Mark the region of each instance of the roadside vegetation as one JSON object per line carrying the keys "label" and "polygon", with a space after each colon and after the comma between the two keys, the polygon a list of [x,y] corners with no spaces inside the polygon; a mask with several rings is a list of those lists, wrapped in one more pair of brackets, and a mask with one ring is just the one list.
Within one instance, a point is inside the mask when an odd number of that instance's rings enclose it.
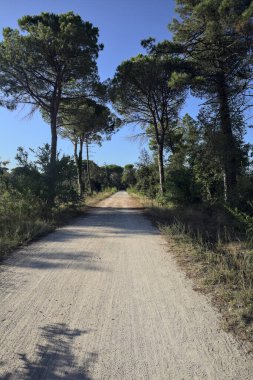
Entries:
{"label": "roadside vegetation", "polygon": [[[18,162],[18,166],[8,171],[6,163],[1,163],[0,172],[0,258],[15,248],[21,245],[52,231],[57,227],[65,224],[73,218],[86,212],[88,207],[94,205],[99,201],[113,194],[119,188],[120,180],[117,169],[122,168],[116,166],[100,167],[91,161],[90,164],[91,170],[90,177],[91,191],[89,186],[81,198],[78,192],[78,181],[75,166],[74,159],[68,156],[57,157],[58,174],[56,183],[57,195],[55,199],[54,206],[48,205],[47,200],[48,189],[47,164],[49,160],[50,148],[47,144],[43,147],[39,148],[35,155],[35,160],[30,162],[28,153],[23,148],[19,148],[16,158]],[[84,169],[82,175],[85,183],[86,173]],[[86,168],[86,161],[81,164]]]}
{"label": "roadside vegetation", "polygon": [[[99,80],[97,65],[97,57],[104,46],[98,42],[99,29],[72,12],[62,14],[42,13],[36,16],[25,16],[18,20],[18,29],[5,28],[0,46],[0,105],[12,110],[22,105],[31,116],[38,109],[42,117],[49,126],[52,140],[36,150],[30,147],[28,152],[22,147],[18,147],[16,158],[16,167],[9,168],[9,162],[0,161],[0,257],[14,248],[37,237],[42,235],[67,222],[71,217],[82,213],[87,205],[109,196],[115,189],[120,187],[123,168],[113,165],[100,167],[89,159],[90,144],[100,144],[116,132],[120,125],[120,120],[107,106],[108,101],[107,86]],[[62,154],[57,150],[57,142],[59,137],[70,139],[73,145],[73,156]]]}

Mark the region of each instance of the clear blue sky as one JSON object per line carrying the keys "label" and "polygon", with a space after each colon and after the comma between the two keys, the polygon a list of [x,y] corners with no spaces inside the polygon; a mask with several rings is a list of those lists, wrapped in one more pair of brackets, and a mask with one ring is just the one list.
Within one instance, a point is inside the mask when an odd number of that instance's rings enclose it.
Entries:
{"label": "clear blue sky", "polygon": [[[13,28],[17,27],[17,19],[28,14],[38,14],[44,12],[64,13],[71,10],[80,15],[85,21],[89,21],[100,29],[100,40],[105,46],[98,59],[99,72],[102,80],[112,77],[117,66],[124,60],[136,55],[141,52],[140,41],[150,36],[155,37],[158,41],[171,38],[167,26],[173,17],[174,1],[170,0],[36,0],[0,0],[0,29],[9,26]],[[37,148],[46,142],[50,142],[50,133],[49,126],[43,122],[38,112],[30,119],[26,118],[27,111],[21,109],[12,112],[0,107],[0,159],[13,161],[18,146]],[[104,142],[102,147],[91,147],[91,158],[100,165],[114,163],[120,165],[137,162],[140,150],[140,143],[131,141],[127,137],[135,133],[131,126],[122,128],[109,142]],[[197,112],[198,100],[190,99],[185,107],[184,111],[189,113],[194,117]],[[59,139],[58,147],[61,151],[72,155],[72,144],[65,140]]]}

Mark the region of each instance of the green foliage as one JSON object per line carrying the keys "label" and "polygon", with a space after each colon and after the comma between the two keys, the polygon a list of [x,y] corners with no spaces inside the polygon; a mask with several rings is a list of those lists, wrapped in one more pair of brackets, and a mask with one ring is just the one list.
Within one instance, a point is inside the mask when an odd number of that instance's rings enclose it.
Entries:
{"label": "green foliage", "polygon": [[3,29],[3,40],[0,44],[0,88],[2,95],[0,103],[12,109],[21,103],[32,105],[32,111],[38,108],[50,123],[51,134],[50,169],[48,173],[50,185],[48,196],[48,202],[53,204],[55,199],[56,185],[55,181],[56,175],[57,137],[57,122],[60,110],[67,102],[80,99],[88,95],[94,97],[99,87],[96,61],[99,51],[103,48],[98,43],[98,29],[93,27],[91,23],[83,21],[80,16],[75,15],[72,11],[64,14],[42,13],[36,16],[25,16],[18,21],[20,30],[8,28]]}
{"label": "green foliage", "polygon": [[232,209],[231,207],[227,207],[228,209],[235,218],[245,227],[246,231],[247,237],[252,244],[253,238],[253,202],[248,202],[247,205],[248,206],[247,209],[249,210],[245,211],[239,210],[238,208]]}
{"label": "green foliage", "polygon": [[[240,2],[212,0],[205,1],[177,0],[178,20],[174,20],[170,27],[174,34],[174,41],[165,41],[157,44],[152,37],[141,42],[146,51],[147,55],[139,55],[120,64],[112,81],[110,94],[115,107],[123,116],[125,122],[140,123],[149,139],[149,146],[153,154],[153,160],[146,165],[140,164],[136,166],[136,189],[147,195],[158,200],[159,204],[165,204],[172,201],[181,204],[199,203],[218,204],[229,202],[234,205],[245,200],[250,193],[249,187],[244,179],[249,173],[250,163],[249,159],[250,147],[243,141],[246,128],[244,111],[248,104],[247,98],[251,99],[252,95],[249,91],[252,87],[252,42],[253,34],[252,19],[249,15],[252,8],[248,0],[240,0]],[[205,101],[196,121],[187,115],[179,122],[178,113],[187,89]],[[159,166],[160,196],[158,192],[158,175],[154,169]],[[168,161],[164,160],[165,154],[169,154]]]}
{"label": "green foliage", "polygon": [[[96,193],[100,192],[101,191],[106,187],[104,183],[105,182],[103,169],[97,165],[94,161],[90,160],[89,161],[89,166],[91,186],[92,190]],[[83,168],[83,175],[86,186],[87,189],[88,187],[88,182],[87,184],[88,177],[87,160],[83,160],[82,166]]]}
{"label": "green foliage", "polygon": [[24,242],[32,239],[32,238],[49,230],[45,221],[43,221],[41,217],[42,211],[46,212],[42,206],[42,202],[36,197],[30,194],[22,194],[12,188],[9,187],[9,189],[1,192],[0,195],[0,254],[6,253],[12,248]]}
{"label": "green foliage", "polygon": [[124,123],[138,123],[144,130],[146,135],[150,140],[151,144],[157,152],[158,159],[160,192],[164,193],[164,155],[165,141],[167,136],[167,142],[172,142],[167,144],[167,149],[172,149],[174,132],[178,118],[178,115],[185,98],[185,90],[181,88],[171,88],[168,84],[172,74],[178,67],[179,60],[169,55],[162,57],[153,53],[148,49],[148,55],[140,55],[122,63],[118,67],[115,75],[110,85],[110,93],[111,99],[116,109],[123,117]]}
{"label": "green foliage", "polygon": [[251,8],[249,0],[231,1],[210,0],[204,1],[178,0],[176,9],[179,15],[179,20],[174,20],[170,27],[174,34],[174,39],[177,43],[181,43],[184,48],[185,56],[193,67],[192,75],[196,79],[191,81],[191,88],[196,95],[204,98],[215,113],[215,117],[219,120],[219,143],[220,147],[219,158],[222,167],[224,179],[224,199],[234,202],[238,171],[240,171],[240,159],[238,155],[238,141],[234,127],[234,120],[240,112],[244,110],[247,103],[246,91],[251,87],[250,83],[252,79],[252,63],[251,50],[253,34],[252,20],[248,16]]}
{"label": "green foliage", "polygon": [[[49,174],[50,166],[50,148],[49,144],[45,144],[36,151],[30,149],[35,156],[35,161],[33,162],[29,160],[29,153],[21,147],[18,148],[16,159],[20,165],[11,170],[8,178],[10,185],[20,193],[24,195],[29,194],[38,198],[42,201],[47,203],[48,196],[50,185],[51,187]],[[57,195],[56,198],[56,202],[60,203],[65,202],[74,202],[77,198],[77,193],[75,187],[75,168],[73,160],[68,156],[63,155],[61,158],[58,152],[56,163],[56,170],[55,185]]]}
{"label": "green foliage", "polygon": [[[54,229],[56,225],[61,225],[65,223],[72,217],[79,214],[82,209],[82,205],[77,194],[77,185],[76,170],[74,162],[69,156],[64,156],[57,155],[56,168],[56,195],[54,207],[47,203],[48,187],[50,183],[48,180],[48,174],[50,158],[50,146],[47,144],[33,151],[34,156],[34,161],[30,160],[28,152],[21,147],[18,148],[16,158],[18,165],[9,172],[5,161],[0,163],[0,257],[14,248]],[[118,189],[121,188],[121,179],[123,168],[116,165],[109,165],[106,167],[109,178],[105,177],[105,168],[101,168],[94,163],[90,161],[91,174],[91,178],[94,188],[98,193],[94,194],[94,197],[87,199],[87,204],[94,203],[114,193],[117,189],[112,187],[107,188],[108,184],[116,184]]]}
{"label": "green foliage", "polygon": [[151,198],[155,198],[159,191],[158,182],[158,175],[156,166],[153,162],[148,152],[144,148],[141,153],[139,160],[141,160],[137,163],[135,177],[136,175],[136,183],[135,188],[136,186],[137,191]]}
{"label": "green foliage", "polygon": [[102,168],[104,178],[102,183],[102,187],[103,189],[108,188],[115,188],[119,190],[122,188],[122,181],[123,169],[122,167],[117,165],[112,164],[110,165],[106,165],[101,167],[101,170]]}
{"label": "green foliage", "polygon": [[[100,145],[104,139],[110,139],[112,134],[115,133],[120,125],[120,119],[113,114],[108,107],[98,103],[91,99],[83,99],[80,101],[70,102],[61,109],[59,118],[58,119],[58,124],[60,127],[60,134],[63,138],[67,138],[74,144],[74,158],[77,172],[78,184],[78,190],[80,198],[82,198],[84,190],[91,193],[94,189],[92,185],[89,161],[89,145],[93,143]],[[87,171],[85,180],[83,177],[83,152],[84,144],[86,149],[86,167]]]}
{"label": "green foliage", "polygon": [[0,46],[2,91],[6,97],[5,101],[12,103],[28,101],[51,113],[51,105],[60,106],[55,103],[55,88],[59,97],[56,101],[61,102],[66,97],[70,98],[77,89],[86,91],[92,86],[91,77],[96,78],[96,60],[102,47],[98,42],[98,29],[93,27],[91,23],[83,21],[80,16],[70,12],[59,15],[46,13],[36,16],[25,16],[19,20],[20,31],[17,29],[5,28],[3,32],[4,38]]}
{"label": "green foliage", "polygon": [[123,172],[122,179],[122,184],[125,188],[129,188],[132,187],[136,184],[136,171],[134,167],[134,165],[130,164],[126,165],[125,165]]}
{"label": "green foliage", "polygon": [[168,172],[166,180],[166,188],[168,189],[167,193],[167,198],[171,201],[178,204],[186,204],[195,203],[200,201],[200,193],[198,185],[194,182],[194,178],[193,173],[190,168],[184,167],[179,168],[181,169],[169,169],[168,167]]}
{"label": "green foliage", "polygon": [[[94,194],[105,191],[109,189],[115,189],[119,190],[122,189],[122,178],[123,168],[117,165],[112,165],[98,166],[95,162],[90,160],[89,163],[91,186],[93,190]],[[88,173],[87,168],[87,160],[83,160],[83,177],[87,180]]]}
{"label": "green foliage", "polygon": [[85,141],[94,142],[101,144],[103,138],[109,139],[112,133],[116,132],[120,124],[120,120],[111,112],[109,108],[91,99],[85,99],[79,101],[69,102],[61,109],[58,123],[61,128],[60,135],[65,138],[69,138],[73,142],[80,138],[81,138]]}

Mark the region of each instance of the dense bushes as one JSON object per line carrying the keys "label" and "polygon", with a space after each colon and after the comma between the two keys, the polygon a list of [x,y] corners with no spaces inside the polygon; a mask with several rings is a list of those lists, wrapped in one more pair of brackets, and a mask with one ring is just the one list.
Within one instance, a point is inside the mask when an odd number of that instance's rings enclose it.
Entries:
{"label": "dense bushes", "polygon": [[0,200],[0,254],[4,253],[23,242],[31,240],[32,238],[50,230],[47,221],[46,212],[42,201],[37,197],[28,193],[25,195],[10,187],[8,190],[1,191]]}
{"label": "dense bushes", "polygon": [[[63,224],[71,217],[80,213],[85,203],[86,193],[84,198],[78,197],[78,189],[76,171],[74,160],[68,156],[58,154],[56,164],[56,175],[55,182],[56,194],[54,205],[48,204],[48,194],[50,190],[50,184],[48,172],[50,159],[50,146],[47,143],[36,151],[31,150],[34,155],[34,160],[30,160],[28,152],[21,147],[18,148],[16,159],[19,165],[8,171],[7,162],[0,162],[0,256],[17,246],[51,230],[57,225]],[[104,167],[100,167],[90,161],[90,168],[91,184],[96,200],[102,199],[104,196],[108,196],[122,187],[121,180],[123,169],[116,165],[112,165]],[[84,160],[83,165],[83,175],[85,179],[87,175],[86,164]],[[97,196],[98,191],[104,191]],[[91,203],[90,198],[87,202]]]}

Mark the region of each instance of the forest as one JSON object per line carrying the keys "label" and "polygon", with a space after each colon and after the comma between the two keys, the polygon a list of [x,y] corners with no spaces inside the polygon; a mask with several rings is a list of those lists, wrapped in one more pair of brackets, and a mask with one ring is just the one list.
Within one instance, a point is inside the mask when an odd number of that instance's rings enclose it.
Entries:
{"label": "forest", "polygon": [[[140,47],[144,52],[119,64],[113,78],[101,83],[98,70],[97,59],[104,46],[98,42],[99,29],[72,12],[62,14],[42,13],[36,16],[25,16],[18,20],[19,29],[4,28],[0,48],[0,105],[12,111],[22,104],[28,107],[31,115],[38,110],[50,129],[52,140],[39,147],[31,147],[29,151],[17,146],[16,167],[10,169],[3,157],[0,163],[0,252],[4,254],[21,243],[29,241],[60,224],[65,217],[83,212],[87,199],[101,192],[107,194],[117,190],[126,190],[151,206],[150,214],[155,221],[161,223],[167,234],[181,243],[181,251],[193,246],[195,262],[206,262],[203,274],[211,287],[217,284],[223,286],[221,297],[234,306],[233,324],[252,325],[253,317],[252,271],[253,265],[252,235],[253,229],[253,145],[245,141],[245,136],[252,121],[253,79],[253,25],[252,21],[253,3],[249,0],[177,0],[176,17],[169,26],[173,39],[158,42],[147,34],[147,39],[140,41]],[[130,163],[124,167],[113,165],[98,166],[89,156],[90,146],[107,140],[124,125],[137,124],[142,132],[136,138],[148,140],[148,149],[142,149],[138,163]],[[182,109],[192,96],[198,98],[201,107],[195,119],[188,114],[182,115]],[[69,139],[73,146],[73,156],[58,152],[57,142],[59,138]]]}

